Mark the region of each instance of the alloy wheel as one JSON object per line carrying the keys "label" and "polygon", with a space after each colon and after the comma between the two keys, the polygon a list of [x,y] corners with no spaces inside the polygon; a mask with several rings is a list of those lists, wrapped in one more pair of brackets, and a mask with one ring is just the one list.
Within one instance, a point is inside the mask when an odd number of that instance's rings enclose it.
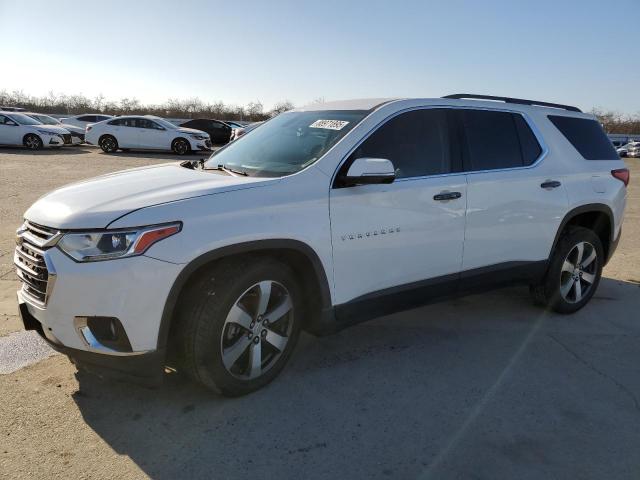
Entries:
{"label": "alloy wheel", "polygon": [[560,293],[563,299],[569,303],[578,303],[589,293],[595,283],[598,269],[598,260],[596,250],[594,246],[587,242],[580,242],[572,248],[563,263],[560,276]]}
{"label": "alloy wheel", "polygon": [[104,151],[107,152],[111,152],[115,151],[115,142],[112,138],[106,137],[108,138],[103,139],[101,145]]}
{"label": "alloy wheel", "polygon": [[255,284],[248,289],[236,300],[228,313],[222,330],[221,343],[222,360],[227,371],[235,377],[244,380],[256,379],[273,367],[286,348],[293,329],[293,303],[288,290],[280,283],[270,280],[266,280]]}
{"label": "alloy wheel", "polygon": [[180,155],[181,155],[185,154],[188,150],[188,146],[186,142],[182,140],[177,140],[174,146],[175,151]]}
{"label": "alloy wheel", "polygon": [[38,138],[34,135],[29,135],[25,140],[25,146],[30,149],[38,149],[40,146],[40,142]]}

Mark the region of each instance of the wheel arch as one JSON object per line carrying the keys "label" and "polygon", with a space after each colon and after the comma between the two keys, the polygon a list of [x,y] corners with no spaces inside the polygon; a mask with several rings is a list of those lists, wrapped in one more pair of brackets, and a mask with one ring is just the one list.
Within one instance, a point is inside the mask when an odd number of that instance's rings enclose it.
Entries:
{"label": "wheel arch", "polygon": [[600,237],[605,253],[605,262],[609,260],[613,252],[615,233],[615,225],[613,211],[608,205],[600,203],[582,205],[571,210],[564,217],[557,231],[549,257],[551,257],[561,236],[567,227],[574,225],[588,228],[594,231]]}
{"label": "wheel arch", "polygon": [[32,135],[38,138],[43,145],[44,145],[44,142],[41,136],[36,133],[32,132],[28,132],[24,134],[22,140],[22,144],[25,145],[26,139],[27,137]]}
{"label": "wheel arch", "polygon": [[320,334],[333,330],[333,310],[331,306],[331,297],[328,279],[323,265],[315,250],[305,243],[297,240],[289,239],[270,239],[240,243],[223,247],[208,252],[194,259],[185,266],[174,281],[164,305],[157,341],[157,349],[166,353],[170,343],[170,334],[173,322],[173,318],[178,307],[181,296],[192,279],[205,269],[210,267],[221,260],[240,255],[266,255],[277,258],[290,266],[302,282],[305,294],[312,288],[317,287],[319,294],[311,299],[310,308],[318,307],[319,314],[318,318],[310,319],[304,325],[310,332]]}

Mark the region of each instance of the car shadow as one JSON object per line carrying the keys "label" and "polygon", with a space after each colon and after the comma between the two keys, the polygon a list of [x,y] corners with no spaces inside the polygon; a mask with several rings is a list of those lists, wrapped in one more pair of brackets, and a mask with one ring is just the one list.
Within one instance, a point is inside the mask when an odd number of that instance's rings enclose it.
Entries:
{"label": "car shadow", "polygon": [[30,150],[25,147],[15,146],[0,146],[0,152],[4,155],[36,156],[63,155],[74,155],[91,153],[94,147],[84,145],[70,146],[48,148],[44,148],[40,150]]}
{"label": "car shadow", "polygon": [[[436,304],[380,318],[320,339],[303,334],[290,364],[272,384],[248,396],[231,399],[212,394],[176,373],[166,373],[163,387],[152,389],[102,380],[78,372],[79,389],[73,397],[86,423],[119,454],[129,456],[150,478],[244,478],[257,475],[268,478],[414,478],[424,475],[436,478],[467,478],[482,472],[482,478],[521,478],[570,477],[574,463],[580,461],[581,471],[592,472],[606,464],[611,478],[617,478],[640,448],[640,437],[636,436],[637,413],[632,397],[640,395],[640,377],[635,363],[640,326],[632,319],[640,306],[638,284],[604,278],[596,295],[586,308],[571,316],[557,315],[532,306],[525,288],[511,288]],[[580,446],[575,445],[575,432],[580,432]],[[616,442],[616,454],[607,447]]]}

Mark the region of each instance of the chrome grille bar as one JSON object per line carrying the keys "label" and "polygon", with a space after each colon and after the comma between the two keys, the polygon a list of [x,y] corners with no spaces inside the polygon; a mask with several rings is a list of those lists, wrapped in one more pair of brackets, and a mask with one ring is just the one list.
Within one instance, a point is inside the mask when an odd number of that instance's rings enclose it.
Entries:
{"label": "chrome grille bar", "polygon": [[55,272],[51,270],[46,257],[46,250],[55,244],[61,238],[62,232],[26,221],[17,232],[17,244],[14,255],[14,263],[16,267],[16,273],[22,284],[22,293],[33,303],[42,308],[45,307],[55,279]]}

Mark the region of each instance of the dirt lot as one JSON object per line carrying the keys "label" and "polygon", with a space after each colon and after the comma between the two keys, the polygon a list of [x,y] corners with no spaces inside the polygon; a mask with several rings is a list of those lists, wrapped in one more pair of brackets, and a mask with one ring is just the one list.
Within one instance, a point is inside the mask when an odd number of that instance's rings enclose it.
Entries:
{"label": "dirt lot", "polygon": [[[164,386],[157,391],[80,376],[64,356],[57,355],[0,378],[0,478],[273,478],[582,478],[640,478],[640,186],[640,160],[627,160],[633,175],[623,238],[616,255],[605,270],[605,278],[591,304],[573,317],[544,313],[531,305],[525,288],[511,288],[384,317],[326,338],[303,337],[289,367],[271,386],[248,397],[232,400],[217,397],[169,373]],[[174,160],[170,155],[128,153],[108,156],[88,147],[31,154],[19,149],[0,149],[0,337],[20,329],[14,298],[17,285],[12,266],[13,235],[25,209],[44,192],[71,181],[123,168]]]}

